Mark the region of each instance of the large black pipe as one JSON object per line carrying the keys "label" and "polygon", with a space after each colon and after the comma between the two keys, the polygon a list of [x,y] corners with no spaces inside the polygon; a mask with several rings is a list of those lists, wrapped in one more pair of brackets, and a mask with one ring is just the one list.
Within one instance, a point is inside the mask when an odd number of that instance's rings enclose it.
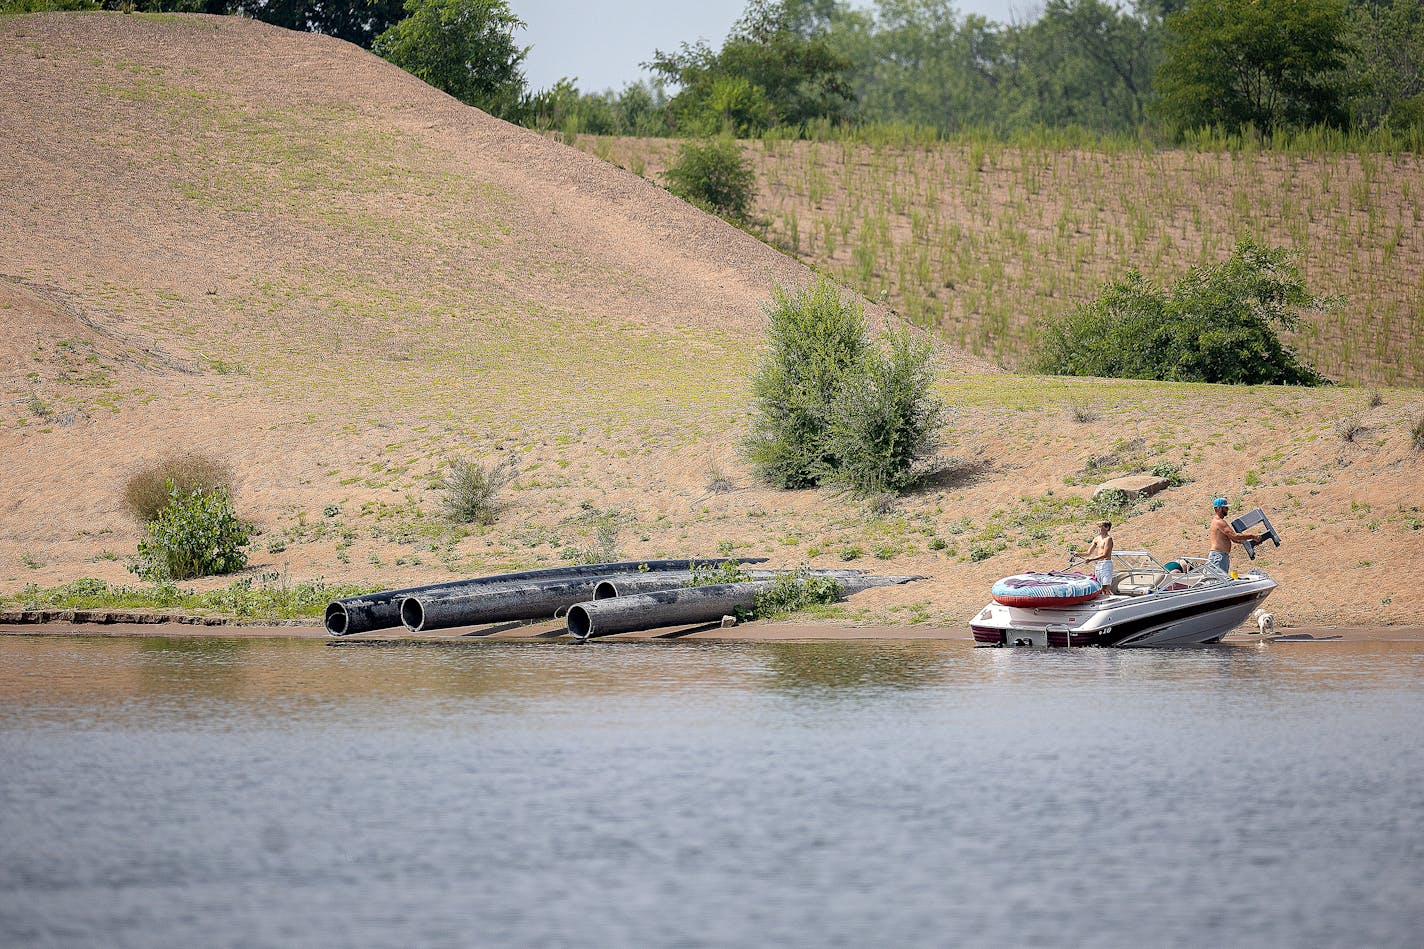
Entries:
{"label": "large black pipe", "polygon": [[[619,595],[619,591],[640,592],[686,588],[692,586],[694,578],[692,571],[654,570],[600,577],[585,577],[492,585],[456,593],[424,594],[405,597],[400,606],[402,623],[412,632],[426,632],[457,627],[482,625],[513,620],[533,620],[559,617],[573,604],[603,596]],[[748,579],[774,580],[778,572],[770,570],[743,570]],[[839,579],[860,576],[861,571],[814,571],[818,575],[832,575]]]}
{"label": "large black pipe", "polygon": [[517,620],[554,619],[575,603],[591,598],[596,585],[605,578],[596,576],[567,578],[517,584],[491,586],[458,596],[432,597],[417,595],[404,597],[400,605],[400,619],[410,632],[420,632]]}
{"label": "large black pipe", "polygon": [[[757,594],[773,585],[775,580],[753,580],[741,582],[649,592],[578,603],[569,607],[567,617],[569,632],[580,640],[641,630],[714,622],[723,616],[754,608]],[[835,576],[844,596],[872,587],[905,583],[923,578],[910,576]]]}
{"label": "large black pipe", "polygon": [[586,577],[602,577],[636,571],[658,572],[668,570],[688,571],[693,563],[715,567],[727,562],[762,563],[767,558],[716,558],[708,560],[671,559],[606,563],[549,568],[460,580],[374,593],[332,601],[325,611],[325,627],[331,635],[351,635],[401,625],[401,601],[411,595],[454,595],[483,588]]}

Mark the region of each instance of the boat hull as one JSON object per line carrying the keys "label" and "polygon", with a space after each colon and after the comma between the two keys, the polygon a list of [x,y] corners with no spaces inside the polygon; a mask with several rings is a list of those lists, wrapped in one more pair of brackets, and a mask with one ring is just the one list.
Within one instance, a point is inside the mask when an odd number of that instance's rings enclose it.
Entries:
{"label": "boat hull", "polygon": [[1112,596],[1069,607],[1014,608],[991,602],[969,624],[976,642],[987,645],[1054,647],[1105,646],[1129,648],[1187,646],[1215,643],[1244,622],[1277,585],[1262,573],[1200,589],[1140,596]]}

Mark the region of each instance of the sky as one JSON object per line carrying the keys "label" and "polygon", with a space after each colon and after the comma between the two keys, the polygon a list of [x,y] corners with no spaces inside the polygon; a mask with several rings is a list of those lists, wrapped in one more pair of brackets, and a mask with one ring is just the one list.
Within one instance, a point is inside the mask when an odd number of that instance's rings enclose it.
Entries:
{"label": "sky", "polygon": [[[682,42],[694,43],[701,38],[717,49],[746,7],[746,0],[701,0],[695,3],[678,0],[509,0],[509,8],[527,24],[527,29],[516,34],[516,41],[531,48],[523,67],[531,90],[551,88],[560,78],[573,78],[579,91],[592,92],[623,88],[627,83],[650,78],[638,65],[651,59],[655,50],[675,51]],[[1020,20],[1033,18],[1041,4],[1028,0],[960,0],[956,5],[961,14],[977,13],[1002,23],[1015,14]]]}

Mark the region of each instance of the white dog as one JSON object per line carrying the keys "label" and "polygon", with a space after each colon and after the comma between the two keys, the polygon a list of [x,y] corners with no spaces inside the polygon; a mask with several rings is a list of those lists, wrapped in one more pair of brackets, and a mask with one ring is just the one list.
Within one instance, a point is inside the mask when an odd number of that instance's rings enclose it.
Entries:
{"label": "white dog", "polygon": [[1254,614],[1260,635],[1269,635],[1274,633],[1275,625],[1273,614],[1262,609],[1257,609]]}

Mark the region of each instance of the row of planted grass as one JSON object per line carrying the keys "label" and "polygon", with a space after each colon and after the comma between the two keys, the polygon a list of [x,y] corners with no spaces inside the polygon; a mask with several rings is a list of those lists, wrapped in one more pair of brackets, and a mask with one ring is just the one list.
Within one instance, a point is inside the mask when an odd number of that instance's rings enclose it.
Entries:
{"label": "row of planted grass", "polygon": [[[1342,298],[1339,307],[1312,316],[1292,341],[1305,358],[1332,379],[1409,386],[1424,378],[1424,164],[1416,154],[1261,149],[1089,150],[997,142],[872,144],[853,141],[811,142],[770,138],[743,146],[757,169],[759,194],[754,214],[765,222],[767,236],[807,262],[829,271],[872,299],[883,299],[915,323],[936,328],[947,340],[1011,367],[1018,367],[1046,318],[1061,315],[1094,295],[1105,281],[1133,268],[1162,283],[1178,278],[1188,267],[1223,259],[1239,237],[1294,248],[1312,288]],[[644,139],[584,139],[579,143],[607,159],[659,179],[674,143]]]}

